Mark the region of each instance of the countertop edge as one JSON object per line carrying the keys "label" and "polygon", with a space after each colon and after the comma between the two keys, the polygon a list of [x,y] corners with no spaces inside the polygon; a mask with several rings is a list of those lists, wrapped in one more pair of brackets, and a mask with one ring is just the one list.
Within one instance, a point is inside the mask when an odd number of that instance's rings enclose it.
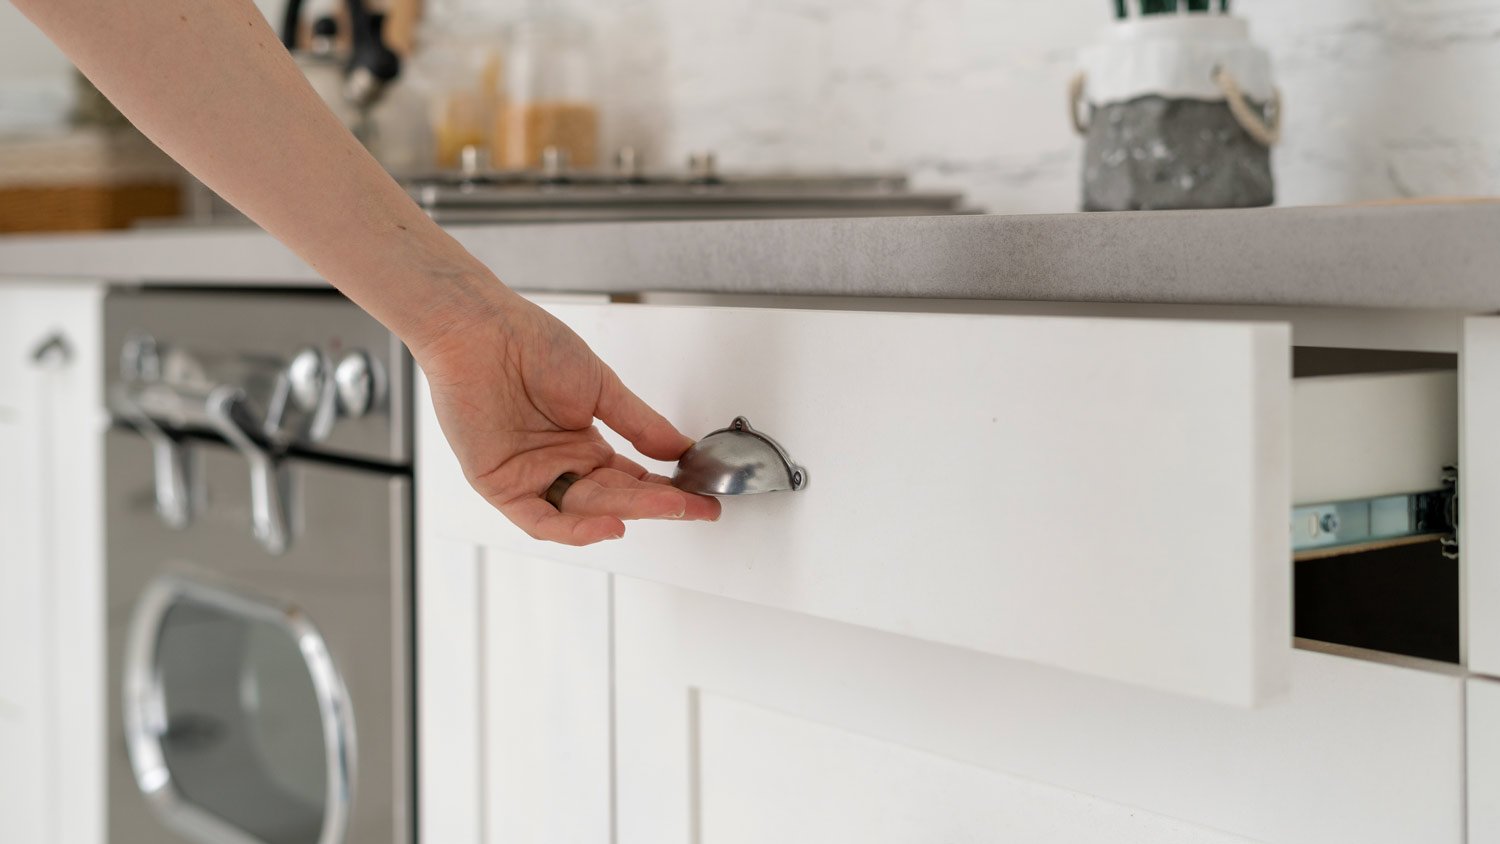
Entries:
{"label": "countertop edge", "polygon": [[[533,291],[619,293],[647,291],[1135,303],[1323,306],[1500,311],[1500,202],[1470,203],[1080,214],[453,227],[448,231],[511,285]],[[259,229],[148,229],[122,233],[0,237],[0,279],[75,278],[127,283],[256,286],[323,285],[315,271]]]}

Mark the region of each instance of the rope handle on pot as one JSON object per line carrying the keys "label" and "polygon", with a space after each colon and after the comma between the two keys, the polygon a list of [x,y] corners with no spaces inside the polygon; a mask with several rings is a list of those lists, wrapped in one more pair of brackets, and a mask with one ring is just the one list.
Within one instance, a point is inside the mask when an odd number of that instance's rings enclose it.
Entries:
{"label": "rope handle on pot", "polygon": [[1080,114],[1080,107],[1082,103],[1086,86],[1086,75],[1083,71],[1079,71],[1070,79],[1068,87],[1069,107],[1069,115],[1073,128],[1078,135],[1086,135],[1089,127]]}
{"label": "rope handle on pot", "polygon": [[[1221,67],[1214,70],[1213,79],[1224,95],[1228,106],[1237,123],[1257,142],[1266,147],[1276,146],[1280,141],[1283,110],[1279,89],[1273,89],[1273,94],[1267,105],[1270,123],[1250,105],[1234,77],[1228,70]],[[1071,123],[1077,135],[1086,135],[1089,127],[1080,112],[1086,89],[1086,74],[1080,71],[1070,79],[1068,87],[1068,110]]]}
{"label": "rope handle on pot", "polygon": [[1225,96],[1227,104],[1237,123],[1257,142],[1263,146],[1272,147],[1280,142],[1283,111],[1279,89],[1273,89],[1271,98],[1268,102],[1266,110],[1270,120],[1269,124],[1255,108],[1250,105],[1233,75],[1226,68],[1215,68],[1213,79]]}

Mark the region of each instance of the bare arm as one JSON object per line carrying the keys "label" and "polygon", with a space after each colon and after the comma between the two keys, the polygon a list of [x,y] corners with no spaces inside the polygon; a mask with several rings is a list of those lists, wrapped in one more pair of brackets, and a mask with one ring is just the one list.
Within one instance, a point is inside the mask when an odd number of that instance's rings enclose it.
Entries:
{"label": "bare arm", "polygon": [[[627,390],[573,333],[514,294],[425,215],[321,102],[251,0],[13,0],[132,122],[178,162],[304,259],[321,275],[406,341],[429,378],[443,428],[475,488],[525,530],[540,538],[582,544],[623,535],[623,518],[717,518],[717,502],[680,493],[609,448],[591,425],[597,416],[654,459],[676,459],[691,441]],[[585,477],[568,491],[561,514],[539,496],[564,471]]]}
{"label": "bare arm", "polygon": [[13,0],[20,9],[54,40],[111,101],[168,154],[304,259],[323,276],[402,337],[423,342],[442,308],[489,273],[417,208],[317,96],[251,0]]}

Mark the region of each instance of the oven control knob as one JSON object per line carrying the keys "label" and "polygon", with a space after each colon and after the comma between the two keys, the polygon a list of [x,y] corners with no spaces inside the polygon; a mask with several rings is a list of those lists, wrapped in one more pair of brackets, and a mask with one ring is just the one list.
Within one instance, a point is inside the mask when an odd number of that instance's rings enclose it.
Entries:
{"label": "oven control knob", "polygon": [[364,351],[352,351],[342,357],[335,368],[334,376],[340,413],[346,417],[359,418],[368,414],[380,400],[382,389],[382,374],[377,363]]}
{"label": "oven control knob", "polygon": [[305,347],[294,356],[287,368],[287,375],[292,399],[301,410],[311,413],[319,407],[325,387],[327,375],[327,365],[323,353],[313,347]]}
{"label": "oven control knob", "polygon": [[121,368],[123,377],[127,380],[156,381],[162,377],[161,351],[155,338],[147,334],[133,333],[125,341],[121,355]]}

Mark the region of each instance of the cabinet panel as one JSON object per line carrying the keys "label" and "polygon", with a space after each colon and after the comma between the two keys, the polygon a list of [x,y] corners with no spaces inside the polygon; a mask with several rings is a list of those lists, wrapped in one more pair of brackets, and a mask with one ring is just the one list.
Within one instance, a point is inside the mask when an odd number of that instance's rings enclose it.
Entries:
{"label": "cabinet panel", "polygon": [[496,518],[469,490],[450,455],[432,444],[430,473],[452,492],[435,518],[512,549],[761,604],[1222,702],[1254,704],[1284,686],[1290,625],[1286,519],[1289,508],[1289,339],[1286,325],[1013,316],[852,313],[608,305],[553,305],[548,308],[581,334],[631,387],[689,432],[701,435],[742,415],[786,446],[812,477],[806,492],[725,500],[725,518],[715,525],[632,524],[630,541],[577,550],[543,548]]}
{"label": "cabinet panel", "polygon": [[33,338],[27,319],[29,289],[10,285],[0,285],[0,409],[15,409],[20,399],[16,394],[20,379],[25,370],[24,345]]}
{"label": "cabinet panel", "polygon": [[1467,686],[1468,816],[1468,844],[1500,844],[1500,680],[1470,679]]}
{"label": "cabinet panel", "polygon": [[[42,285],[13,285],[0,292],[0,535],[5,536],[0,563],[0,721],[9,716],[5,777],[24,778],[0,788],[0,817],[37,832],[22,838],[42,844],[87,844],[104,840],[104,639],[102,495],[102,432],[106,423],[101,398],[101,287],[84,284],[51,283]],[[62,344],[39,361],[33,353],[53,337]]]}
{"label": "cabinet panel", "polygon": [[[416,564],[416,621],[417,743],[419,840],[466,844],[483,844],[483,784],[482,701],[480,691],[483,681],[480,628],[483,595],[480,590],[480,550],[474,543],[434,536],[419,524]],[[418,484],[418,515],[424,511],[423,486]]]}
{"label": "cabinet panel", "polygon": [[453,844],[601,844],[610,840],[612,825],[612,723],[610,681],[610,576],[604,573],[526,558],[465,540],[439,537],[424,529],[418,572],[420,814],[422,839]]}
{"label": "cabinet panel", "polygon": [[1364,499],[1438,489],[1443,487],[1444,469],[1458,460],[1458,377],[1453,371],[1437,371],[1326,376],[1296,379],[1293,384],[1293,502],[1300,505]]}
{"label": "cabinet panel", "polygon": [[[750,705],[866,738],[876,744],[857,749],[841,738],[839,766],[859,767],[862,756],[875,754],[895,766],[894,772],[867,771],[872,787],[915,779],[938,763],[910,760],[887,746],[903,746],[994,774],[976,794],[1019,788],[1016,778],[1246,838],[1289,844],[1459,842],[1463,835],[1463,677],[1301,650],[1293,652],[1290,691],[1256,710],[1228,707],[617,576],[616,581],[616,686],[619,841],[623,844],[690,844],[700,823],[709,844],[737,840],[724,825],[741,811],[727,787],[743,787],[767,761],[730,742],[724,728],[737,715],[719,704]],[[788,745],[800,727],[757,716],[767,741]],[[1153,834],[1121,823],[1094,840]],[[786,763],[828,764],[818,751]],[[1040,815],[1006,814],[1016,824],[1037,822]],[[972,804],[958,814],[977,819],[986,807]]]}
{"label": "cabinet panel", "polygon": [[46,751],[41,747],[42,734],[35,724],[17,715],[7,703],[0,702],[0,814],[4,819],[6,841],[27,842],[47,842],[58,840],[51,835],[47,784],[41,765]]}
{"label": "cabinet panel", "polygon": [[864,844],[906,844],[917,841],[974,842],[1022,841],[1036,844],[1250,844],[1247,840],[1012,776],[703,692],[696,699],[697,757],[701,813],[698,840],[704,844],[821,844],[825,842],[860,842]]}
{"label": "cabinet panel", "polygon": [[1465,663],[1474,672],[1500,677],[1500,520],[1493,515],[1500,511],[1500,317],[1466,319],[1461,357],[1460,560],[1463,601]]}
{"label": "cabinet panel", "polygon": [[43,655],[45,580],[47,574],[43,558],[43,497],[37,494],[44,476],[44,450],[36,448],[40,432],[34,402],[28,402],[25,411],[0,408],[0,534],[5,540],[0,545],[0,667],[0,702],[19,718],[32,719],[42,717],[44,696]]}
{"label": "cabinet panel", "polygon": [[[0,546],[0,818],[4,818],[6,840],[53,843],[51,787],[55,778],[54,760],[47,743],[54,737],[48,685],[44,671],[48,661],[47,570],[43,556],[42,498],[36,494],[42,480],[42,452],[36,449],[37,429],[32,407],[23,411],[0,410]],[[24,391],[22,386],[12,382],[13,397]]]}
{"label": "cabinet panel", "polygon": [[[21,352],[26,333],[20,309],[23,301],[15,289],[0,287],[0,536],[6,537],[0,545],[0,712],[18,725],[23,717],[34,717],[39,706],[40,676],[39,650],[34,642],[40,631],[40,524],[35,486],[39,481],[39,455],[27,442],[35,433],[34,409],[26,398],[24,357]],[[3,791],[0,800],[9,799]]]}
{"label": "cabinet panel", "polygon": [[50,447],[47,459],[47,534],[52,596],[49,624],[54,669],[50,675],[56,731],[48,751],[56,754],[53,794],[58,844],[87,844],[105,841],[105,694],[105,633],[103,494],[103,435],[110,423],[103,405],[102,286],[90,284],[53,284],[32,295],[44,332],[32,349],[54,336],[66,343],[62,354],[44,359],[35,371],[44,379]]}
{"label": "cabinet panel", "polygon": [[487,550],[481,563],[485,598],[483,612],[485,663],[484,720],[487,844],[603,844],[611,838],[612,757],[612,723],[610,677],[610,576],[604,573]]}

